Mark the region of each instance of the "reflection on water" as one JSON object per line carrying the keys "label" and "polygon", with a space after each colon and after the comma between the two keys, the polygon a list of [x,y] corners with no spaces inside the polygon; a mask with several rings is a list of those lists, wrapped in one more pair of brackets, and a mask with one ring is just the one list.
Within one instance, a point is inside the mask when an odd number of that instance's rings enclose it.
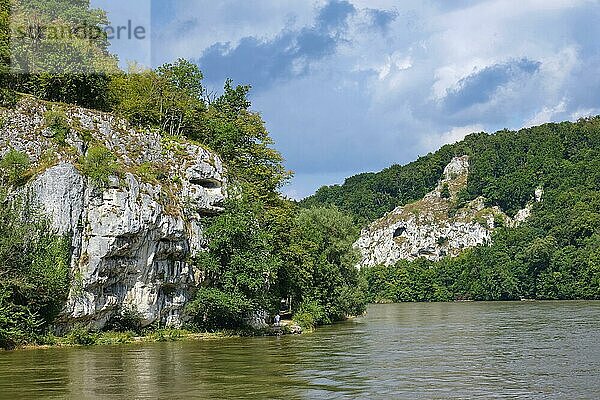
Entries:
{"label": "reflection on water", "polygon": [[314,334],[276,338],[235,338],[209,341],[105,346],[87,348],[35,350],[0,353],[0,399],[53,398],[91,399],[290,398],[425,398],[600,398],[600,302],[508,302],[504,303],[448,303],[381,305],[371,306],[366,317],[320,329]]}

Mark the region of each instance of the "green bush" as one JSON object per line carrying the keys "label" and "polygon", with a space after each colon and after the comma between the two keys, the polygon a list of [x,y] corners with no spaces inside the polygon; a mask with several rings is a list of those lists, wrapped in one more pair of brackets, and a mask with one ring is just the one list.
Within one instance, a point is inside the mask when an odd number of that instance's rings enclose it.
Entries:
{"label": "green bush", "polygon": [[149,162],[144,162],[136,168],[135,174],[140,177],[144,181],[153,183],[155,182],[164,180],[168,175],[167,169],[165,165],[160,165]]}
{"label": "green bush", "polygon": [[77,327],[72,330],[66,335],[66,341],[68,344],[77,345],[88,346],[96,344],[98,341],[98,334],[90,331],[82,327]]}
{"label": "green bush", "polygon": [[111,317],[105,325],[104,330],[108,331],[123,332],[132,331],[140,334],[142,326],[142,316],[137,309],[130,307],[124,307],[117,313]]}
{"label": "green bush", "polygon": [[358,252],[351,246],[359,234],[350,217],[342,213],[336,208],[315,207],[301,210],[295,219],[292,231],[292,244],[290,248],[291,264],[296,267],[286,271],[289,275],[289,291],[293,298],[299,303],[298,318],[305,319],[303,314],[307,313],[313,316],[313,322],[306,320],[306,325],[327,323],[344,319],[349,316],[363,314],[366,300],[361,293],[363,286],[360,282],[358,272],[355,266],[358,261]]}
{"label": "green bush", "polygon": [[12,347],[36,341],[38,335],[42,334],[63,307],[67,297],[69,286],[70,240],[53,234],[49,228],[49,223],[43,214],[19,197],[14,197],[8,206],[0,186],[0,262],[0,347]]}
{"label": "green bush", "polygon": [[108,332],[103,332],[97,336],[96,344],[104,345],[123,344],[133,342],[135,337],[135,333],[130,331],[120,332],[116,332],[110,331]]}
{"label": "green bush", "polygon": [[12,90],[2,87],[4,88],[0,88],[0,106],[5,107],[11,108],[15,106],[17,102],[18,98],[15,92]]}
{"label": "green bush", "polygon": [[505,219],[504,215],[500,214],[494,214],[494,218],[493,219],[494,223],[494,227],[498,228],[500,227],[504,227],[506,223],[506,219]]}
{"label": "green bush", "polygon": [[238,292],[225,292],[216,288],[203,288],[199,289],[194,300],[188,304],[187,311],[193,318],[194,323],[200,328],[210,330],[214,330],[220,328],[237,328],[243,326],[245,317],[251,310],[251,305],[248,299],[242,294]]}
{"label": "green bush", "polygon": [[177,329],[167,328],[163,328],[165,329],[160,329],[153,332],[150,337],[152,341],[159,342],[166,342],[175,341],[179,340],[184,337],[184,331]]}
{"label": "green bush", "polygon": [[51,346],[56,345],[60,343],[60,339],[51,332],[46,333],[38,336],[37,341],[36,339],[37,344]]}
{"label": "green bush", "polygon": [[11,149],[0,160],[0,183],[13,186],[23,183],[26,173],[30,167],[30,161],[28,156],[21,152]]}
{"label": "green bush", "polygon": [[354,316],[361,316],[366,310],[366,282],[361,279],[358,285],[353,287],[349,286],[340,286],[335,289],[335,296],[337,300],[332,308],[330,312],[334,320],[342,320],[347,317]]}
{"label": "green bush", "polygon": [[446,199],[450,199],[451,195],[448,184],[446,183],[445,182],[442,186],[441,192],[440,194],[442,198]]}
{"label": "green bush", "polygon": [[311,301],[307,301],[301,304],[298,310],[293,317],[293,321],[304,329],[308,330],[312,330],[317,326],[323,324],[329,323],[331,322],[328,317],[323,306],[317,301],[313,300]]}
{"label": "green bush", "polygon": [[16,305],[11,302],[7,291],[0,286],[0,348],[8,349],[12,349],[18,346],[34,342],[38,331],[42,323],[27,307]]}
{"label": "green bush", "polygon": [[70,130],[66,115],[62,110],[49,110],[44,113],[44,119],[46,127],[54,134],[53,139],[57,144],[62,145],[66,145],[67,136]]}
{"label": "green bush", "polygon": [[82,171],[84,175],[88,176],[95,185],[102,188],[107,186],[109,182],[109,177],[116,174],[118,170],[117,158],[112,152],[105,147],[101,146],[95,146],[90,148],[81,161],[82,167]]}
{"label": "green bush", "polygon": [[244,197],[226,201],[225,211],[214,218],[204,233],[208,244],[208,251],[199,254],[195,260],[195,266],[205,277],[203,285],[198,291],[195,298],[188,307],[188,311],[199,328],[210,330],[222,328],[244,328],[246,318],[251,313],[258,310],[272,311],[279,303],[277,274],[283,264],[275,246],[282,241],[272,226],[273,222],[259,203]]}

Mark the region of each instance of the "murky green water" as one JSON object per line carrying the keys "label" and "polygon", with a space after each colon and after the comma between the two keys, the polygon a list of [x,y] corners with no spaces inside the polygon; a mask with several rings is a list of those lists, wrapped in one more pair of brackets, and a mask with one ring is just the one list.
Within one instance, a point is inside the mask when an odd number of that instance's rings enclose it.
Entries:
{"label": "murky green water", "polygon": [[375,399],[406,398],[535,398],[600,399],[600,302],[517,302],[512,303],[456,303],[381,305],[371,306],[367,317],[321,329],[313,334],[293,337],[228,339],[211,341],[146,344],[69,349],[34,350],[0,353],[0,399],[50,398],[95,399],[288,398],[292,399],[353,398]]}

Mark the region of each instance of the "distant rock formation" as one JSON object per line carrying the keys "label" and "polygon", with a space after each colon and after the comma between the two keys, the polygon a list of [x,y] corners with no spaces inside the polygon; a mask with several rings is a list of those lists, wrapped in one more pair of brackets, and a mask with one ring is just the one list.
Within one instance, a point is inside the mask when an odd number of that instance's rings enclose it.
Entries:
{"label": "distant rock formation", "polygon": [[516,226],[530,216],[533,202],[541,201],[542,189],[536,189],[535,199],[511,219],[499,207],[485,207],[485,198],[479,197],[464,204],[458,204],[458,194],[461,189],[466,188],[469,169],[468,155],[454,158],[445,168],[442,179],[434,190],[418,201],[395,209],[380,219],[372,223],[362,231],[360,237],[354,245],[363,255],[357,267],[380,265],[391,265],[402,259],[411,260],[421,257],[435,261],[447,256],[457,256],[464,250],[478,245],[490,243],[493,230],[497,225]]}
{"label": "distant rock formation", "polygon": [[[201,217],[219,212],[227,192],[222,163],[218,156],[196,144],[180,139],[166,139],[156,132],[137,130],[112,115],[70,106],[63,106],[69,129],[65,137],[58,140],[46,124],[44,114],[54,105],[26,98],[13,110],[4,110],[2,116],[5,122],[0,130],[0,156],[13,149],[26,153],[35,165],[37,173],[22,190],[46,212],[55,231],[71,238],[73,282],[67,305],[58,320],[65,325],[81,323],[93,328],[100,328],[121,308],[131,308],[142,314],[144,326],[158,321],[162,324],[178,326],[183,322],[183,307],[193,294],[194,287],[202,279],[189,262],[191,256],[204,248]],[[117,156],[120,171],[110,178],[107,186],[99,187],[81,172],[81,159],[94,144],[104,146]],[[161,172],[157,174],[147,174],[154,169]]]}

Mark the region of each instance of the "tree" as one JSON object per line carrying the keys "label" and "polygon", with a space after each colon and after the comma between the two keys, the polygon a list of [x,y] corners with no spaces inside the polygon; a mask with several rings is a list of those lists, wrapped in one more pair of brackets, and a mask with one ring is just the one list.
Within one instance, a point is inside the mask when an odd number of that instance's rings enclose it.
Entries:
{"label": "tree", "polygon": [[208,251],[198,254],[194,264],[204,278],[195,298],[188,307],[188,311],[199,326],[210,329],[221,327],[241,327],[249,314],[256,311],[273,311],[278,303],[276,284],[276,279],[282,264],[280,258],[274,250],[273,244],[276,240],[266,225],[263,217],[261,205],[245,196],[241,198],[228,200],[224,213],[214,218],[205,233],[208,244]]}
{"label": "tree", "polygon": [[286,262],[289,269],[291,294],[298,309],[322,309],[321,323],[343,319],[350,315],[363,314],[366,301],[363,296],[361,283],[355,266],[358,260],[358,253],[351,247],[358,234],[357,229],[350,218],[335,208],[313,208],[301,210],[296,219],[288,256]]}
{"label": "tree", "polygon": [[[69,286],[70,245],[68,240],[54,234],[50,229],[48,220],[35,205],[13,191],[8,199],[9,188],[0,182],[0,347],[8,348],[34,340],[54,319],[62,308],[67,297]],[[6,162],[6,155],[0,162],[0,176],[12,176],[23,169],[5,169],[14,163]],[[15,177],[15,181],[20,181],[20,177]]]}
{"label": "tree", "polygon": [[202,83],[203,76],[197,65],[193,64],[188,61],[183,59],[179,59],[173,64],[165,64],[157,69],[158,75],[164,84],[160,86],[163,92],[159,94],[160,102],[160,120],[161,130],[172,136],[178,135],[192,136],[194,131],[198,129],[200,114],[205,110],[205,105],[203,100],[204,90]]}
{"label": "tree", "polygon": [[277,190],[291,177],[291,172],[284,169],[282,155],[272,147],[273,143],[263,121],[258,113],[250,111],[251,104],[247,97],[250,86],[238,86],[234,88],[230,79],[225,84],[224,93],[211,104],[204,115],[202,129],[193,138],[205,143],[219,154],[227,164],[233,179],[246,184],[245,189],[251,191],[252,195],[268,203],[277,200]]}
{"label": "tree", "polygon": [[172,136],[183,136],[192,137],[200,128],[201,114],[205,109],[205,103],[203,97],[205,91],[202,85],[203,75],[197,66],[183,59],[179,59],[174,64],[165,64],[154,70],[144,69],[134,64],[130,65],[128,73],[116,74],[111,82],[110,95],[116,111],[133,123],[147,127],[159,129],[162,133]]}
{"label": "tree", "polygon": [[117,59],[108,52],[108,38],[101,26],[109,24],[104,11],[90,8],[89,0],[72,1],[68,0],[14,0],[11,5],[11,21],[15,34],[11,36],[10,51],[10,73],[7,84],[12,89],[30,94],[47,100],[71,103],[91,108],[108,109],[108,85],[111,74],[118,72]]}
{"label": "tree", "polygon": [[10,0],[0,0],[0,105],[7,105],[12,94],[8,88],[9,83],[10,61]]}

